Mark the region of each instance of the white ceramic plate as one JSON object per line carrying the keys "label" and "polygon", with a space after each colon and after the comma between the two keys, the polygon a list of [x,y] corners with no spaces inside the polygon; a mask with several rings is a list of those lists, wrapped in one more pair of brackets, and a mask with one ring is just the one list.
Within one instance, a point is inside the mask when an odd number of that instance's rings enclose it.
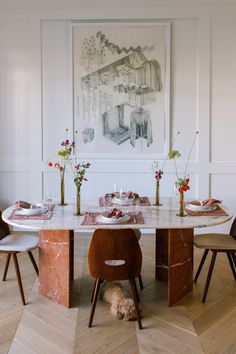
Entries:
{"label": "white ceramic plate", "polygon": [[193,211],[212,211],[216,209],[217,207],[216,205],[212,205],[208,206],[204,205],[204,206],[192,204],[191,203],[187,203],[189,204],[186,204],[186,208]]}
{"label": "white ceramic plate", "polygon": [[126,214],[119,218],[114,218],[116,217],[110,218],[106,217],[107,214],[103,215],[102,214],[98,216],[97,219],[98,222],[109,224],[116,224],[125,222],[129,220],[130,220],[130,216],[127,214]]}
{"label": "white ceramic plate", "polygon": [[112,199],[113,203],[120,204],[133,204],[135,198],[116,198],[116,197]]}
{"label": "white ceramic plate", "polygon": [[35,215],[45,213],[48,209],[47,207],[41,206],[36,206],[32,208],[21,208],[16,211],[16,215],[25,215],[23,216],[31,215]]}

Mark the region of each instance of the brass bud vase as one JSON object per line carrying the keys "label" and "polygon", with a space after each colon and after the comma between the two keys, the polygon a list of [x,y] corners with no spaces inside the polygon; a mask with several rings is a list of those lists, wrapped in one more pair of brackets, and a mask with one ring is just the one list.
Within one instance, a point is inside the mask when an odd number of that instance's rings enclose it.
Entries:
{"label": "brass bud vase", "polygon": [[186,216],[186,215],[184,211],[184,192],[179,192],[180,199],[179,200],[179,213],[176,215],[182,217]]}
{"label": "brass bud vase", "polygon": [[77,216],[83,215],[81,214],[81,210],[80,195],[80,187],[77,187],[77,191],[76,204],[76,211],[75,215],[79,215]]}
{"label": "brass bud vase", "polygon": [[156,182],[156,197],[155,204],[156,206],[160,206],[161,205],[160,202],[160,181],[157,177]]}
{"label": "brass bud vase", "polygon": [[67,205],[64,200],[65,191],[64,180],[64,171],[61,175],[60,188],[60,201],[59,205],[61,206],[65,206]]}

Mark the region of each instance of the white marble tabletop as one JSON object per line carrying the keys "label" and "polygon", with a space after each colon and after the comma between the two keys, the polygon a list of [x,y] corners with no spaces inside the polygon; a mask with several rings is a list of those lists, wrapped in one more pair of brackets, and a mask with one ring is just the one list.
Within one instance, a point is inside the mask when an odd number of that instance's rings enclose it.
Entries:
{"label": "white marble tabletop", "polygon": [[[145,206],[141,207],[138,205],[121,207],[124,213],[134,211],[142,211],[144,219],[144,224],[127,224],[97,225],[82,225],[82,222],[85,216],[78,216],[74,215],[75,210],[75,206],[71,204],[62,207],[57,205],[54,210],[52,218],[49,220],[34,220],[30,219],[24,220],[7,219],[13,210],[13,206],[8,208],[3,212],[2,217],[4,221],[13,226],[30,230],[38,231],[41,230],[81,230],[101,228],[119,228],[158,229],[191,228],[207,227],[221,224],[227,222],[232,218],[232,214],[228,211],[226,207],[220,206],[229,214],[226,216],[192,216],[180,217],[176,215],[178,211],[178,198],[161,198],[162,206]],[[102,212],[113,209],[110,207],[99,207],[97,200],[97,205],[93,202],[82,205],[82,212]],[[154,201],[150,198],[151,201]]]}

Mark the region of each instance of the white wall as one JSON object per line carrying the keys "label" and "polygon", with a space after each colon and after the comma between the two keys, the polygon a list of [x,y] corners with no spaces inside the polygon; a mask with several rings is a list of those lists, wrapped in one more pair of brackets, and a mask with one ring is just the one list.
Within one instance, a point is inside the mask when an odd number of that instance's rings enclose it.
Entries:
{"label": "white wall", "polygon": [[[186,199],[212,197],[223,199],[225,204],[236,214],[236,189],[234,185],[236,174],[235,147],[236,111],[235,89],[236,75],[236,48],[235,44],[236,30],[236,5],[230,3],[223,5],[219,2],[217,7],[191,0],[187,5],[180,1],[174,0],[166,2],[146,0],[112,1],[52,1],[48,2],[32,1],[10,1],[0,1],[0,205],[2,209],[19,199],[36,200],[43,197],[45,193],[55,197],[59,197],[59,177],[57,173],[48,169],[46,163],[55,153],[67,127],[71,132],[74,128],[72,102],[71,21],[87,20],[88,22],[99,20],[146,19],[165,20],[171,23],[170,135],[172,141],[177,129],[181,131],[177,146],[184,156],[179,165],[183,171],[195,130],[200,130],[198,142],[195,146],[189,167],[191,178],[191,190],[186,195]],[[82,186],[82,199],[95,199],[99,195],[110,190],[114,182],[148,196],[154,195],[155,183],[150,167],[152,160],[114,160],[94,159],[88,177],[89,181]],[[173,196],[174,169],[172,163],[167,163],[164,176],[161,182],[161,196]],[[73,201],[75,193],[72,178],[69,174],[66,178],[66,200]],[[217,230],[228,230],[229,225],[223,225]]]}

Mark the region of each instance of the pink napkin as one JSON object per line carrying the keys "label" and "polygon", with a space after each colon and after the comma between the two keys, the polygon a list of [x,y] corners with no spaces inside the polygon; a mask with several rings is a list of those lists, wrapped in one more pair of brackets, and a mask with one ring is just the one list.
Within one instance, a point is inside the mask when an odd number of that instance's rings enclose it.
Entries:
{"label": "pink napkin", "polygon": [[15,207],[18,208],[22,208],[29,209],[31,206],[31,204],[25,201],[18,200],[15,204]]}
{"label": "pink napkin", "polygon": [[108,213],[107,218],[114,218],[118,219],[123,216],[123,214],[122,210],[115,208],[114,208]]}
{"label": "pink napkin", "polygon": [[216,204],[220,204],[221,202],[221,200],[210,198],[211,199],[206,199],[200,202],[201,201],[195,200],[194,200],[189,203],[197,206],[202,206],[200,205],[206,206],[210,206]]}
{"label": "pink napkin", "polygon": [[207,205],[220,204],[221,202],[222,201],[217,199],[211,198],[207,199],[206,199],[203,201],[202,202],[203,205]]}

